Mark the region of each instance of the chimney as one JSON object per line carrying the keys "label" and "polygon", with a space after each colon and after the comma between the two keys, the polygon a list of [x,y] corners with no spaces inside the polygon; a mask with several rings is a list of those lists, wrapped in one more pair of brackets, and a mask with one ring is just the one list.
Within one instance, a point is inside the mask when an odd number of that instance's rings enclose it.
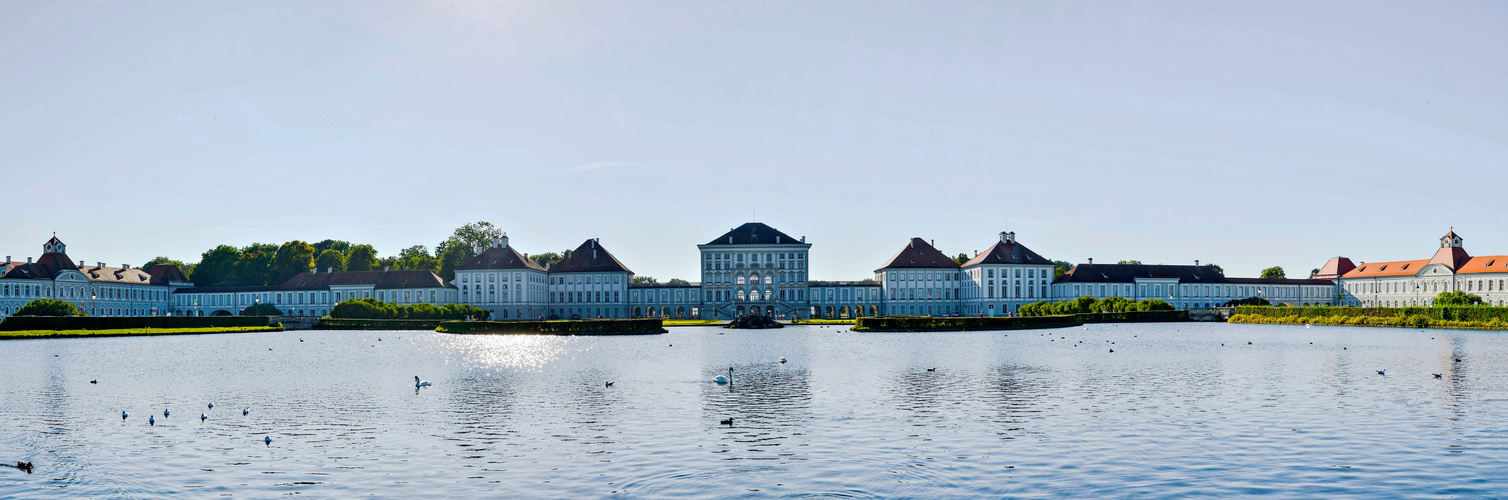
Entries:
{"label": "chimney", "polygon": [[914,239],[909,242],[908,243],[908,247],[913,248],[914,248],[915,239],[914,241]]}
{"label": "chimney", "polygon": [[802,236],[801,238],[801,242],[804,243],[805,243],[806,239],[805,236]]}
{"label": "chimney", "polygon": [[504,232],[498,240],[498,244],[499,248],[506,248],[509,244],[508,236]]}
{"label": "chimney", "polygon": [[1008,243],[1007,234],[1007,233],[1003,231],[999,233],[1001,243]]}
{"label": "chimney", "polygon": [[[78,267],[82,268],[86,267],[85,261],[81,259],[79,262]],[[7,262],[9,262],[9,257],[7,257]]]}
{"label": "chimney", "polygon": [[333,273],[333,267],[327,267],[327,273]]}
{"label": "chimney", "polygon": [[1093,259],[1091,258],[1088,259],[1088,264],[1092,265],[1093,263]]}
{"label": "chimney", "polygon": [[32,264],[32,257],[27,257],[27,265]]}
{"label": "chimney", "polygon": [[384,266],[383,271],[385,272],[389,271],[389,266]]}
{"label": "chimney", "polygon": [[1197,258],[1195,261],[1195,265],[1197,268],[1200,264],[1200,262]]}
{"label": "chimney", "polygon": [[105,267],[103,262],[97,262],[97,264],[96,268],[103,268]]}
{"label": "chimney", "polygon": [[935,239],[931,239],[933,240],[929,240],[929,245],[935,248]]}
{"label": "chimney", "polygon": [[130,268],[129,264],[122,264],[122,270],[129,270]]}

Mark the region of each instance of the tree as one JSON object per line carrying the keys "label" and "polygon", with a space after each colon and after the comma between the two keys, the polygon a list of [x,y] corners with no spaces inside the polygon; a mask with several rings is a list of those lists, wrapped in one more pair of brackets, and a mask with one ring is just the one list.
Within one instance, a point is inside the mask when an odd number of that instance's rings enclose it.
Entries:
{"label": "tree", "polygon": [[1216,264],[1211,263],[1209,264],[1205,264],[1205,266],[1211,269],[1222,276],[1224,276],[1224,272],[1222,267]]}
{"label": "tree", "polygon": [[45,298],[38,298],[17,309],[12,315],[17,316],[87,316],[87,314],[71,303],[57,299]]}
{"label": "tree", "polygon": [[1474,306],[1479,305],[1483,302],[1482,297],[1457,290],[1459,291],[1442,292],[1437,295],[1432,303],[1433,306]]}
{"label": "tree", "polygon": [[345,270],[350,271],[368,271],[380,269],[380,264],[377,258],[377,253],[374,246],[367,244],[352,246],[346,256],[346,263]]}
{"label": "tree", "polygon": [[477,255],[475,249],[453,237],[438,248],[436,257],[438,262],[439,274],[443,279],[449,281],[454,279],[454,269],[463,264]]}
{"label": "tree", "polygon": [[952,260],[961,265],[969,261],[970,259],[966,253],[960,253]]}
{"label": "tree", "polygon": [[674,278],[667,281],[667,284],[672,285],[689,285],[689,283],[685,280],[677,278]]}
{"label": "tree", "polygon": [[285,243],[279,247],[274,257],[272,266],[274,278],[272,283],[282,283],[301,273],[309,272],[314,262],[314,248],[306,243],[298,240],[294,240]]}
{"label": "tree", "polygon": [[378,259],[378,266],[373,270],[379,269],[383,270],[392,269],[401,269],[398,265],[398,258],[394,256],[389,256]]}
{"label": "tree", "polygon": [[1123,265],[1142,265],[1142,262],[1138,260],[1121,260],[1116,264]]}
{"label": "tree", "polygon": [[1064,261],[1054,261],[1054,280],[1060,278],[1074,267],[1071,263]]}
{"label": "tree", "polygon": [[[173,260],[165,256],[158,256],[148,261],[139,268],[145,270],[150,270],[152,266],[159,264],[169,264],[177,266],[182,270],[185,268],[185,264],[181,261]],[[187,275],[186,270],[185,273]]]}
{"label": "tree", "polygon": [[228,245],[220,245],[208,251],[204,252],[190,279],[197,287],[209,287],[228,286],[236,284],[235,270],[236,264],[241,258],[241,252]]}
{"label": "tree", "polygon": [[443,255],[449,246],[457,244],[464,245],[470,252],[466,259],[473,257],[479,250],[492,246],[497,239],[502,237],[502,231],[489,222],[483,221],[466,224],[454,230],[452,236],[438,246],[436,250],[436,255]]}
{"label": "tree", "polygon": [[262,286],[270,284],[275,277],[272,271],[274,257],[278,249],[277,245],[258,243],[254,243],[240,249],[240,258],[235,262],[233,284],[241,286]]}
{"label": "tree", "polygon": [[339,251],[334,249],[327,249],[319,254],[315,264],[316,269],[325,270],[344,271],[346,267],[346,256]]}
{"label": "tree", "polygon": [[352,244],[346,241],[328,239],[312,244],[315,249],[317,255],[323,253],[323,251],[332,249],[343,254],[348,254]]}
{"label": "tree", "polygon": [[1320,269],[1316,268],[1311,270],[1310,277],[1312,280],[1320,271]]}
{"label": "tree", "polygon": [[428,270],[432,272],[438,271],[438,262],[434,257],[430,255],[426,246],[422,245],[415,245],[401,251],[397,259],[397,269],[410,270]]}
{"label": "tree", "polygon": [[1263,270],[1260,275],[1260,279],[1286,279],[1286,275],[1283,269],[1279,266],[1275,266]]}
{"label": "tree", "polygon": [[551,252],[546,252],[539,254],[531,255],[530,258],[543,267],[547,268],[551,265],[563,259],[562,254]]}
{"label": "tree", "polygon": [[275,316],[284,314],[281,311],[271,304],[265,303],[258,303],[243,309],[240,313],[241,316]]}
{"label": "tree", "polygon": [[657,284],[658,282],[655,278],[648,276],[634,276],[632,282],[634,284]]}

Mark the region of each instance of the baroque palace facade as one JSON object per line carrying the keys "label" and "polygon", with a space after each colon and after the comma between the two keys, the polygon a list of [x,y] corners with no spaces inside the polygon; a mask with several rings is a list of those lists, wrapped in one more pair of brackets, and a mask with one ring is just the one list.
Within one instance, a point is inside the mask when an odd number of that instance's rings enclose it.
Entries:
{"label": "baroque palace facade", "polygon": [[633,318],[640,317],[728,319],[754,313],[781,318],[847,318],[878,315],[985,316],[1012,315],[1026,304],[1083,297],[1163,300],[1182,310],[1217,307],[1231,300],[1259,297],[1276,304],[1402,307],[1429,304],[1438,293],[1459,290],[1481,296],[1486,303],[1502,306],[1508,301],[1508,256],[1469,256],[1453,230],[1441,238],[1437,253],[1429,259],[1355,264],[1346,257],[1334,257],[1310,279],[1233,278],[1201,265],[1080,264],[1054,279],[1054,262],[1019,243],[1013,232],[1003,232],[988,248],[961,264],[926,240],[913,237],[870,278],[852,281],[813,281],[809,276],[811,244],[762,223],[749,222],[699,246],[701,282],[634,283],[634,273],[595,239],[589,239],[546,268],[511,246],[506,235],[457,268],[450,283],[427,270],[341,272],[313,269],[276,286],[196,288],[176,266],[163,264],[145,270],[72,261],[56,236],[44,243],[41,257],[21,263],[8,257],[0,271],[0,318],[38,298],[55,298],[73,303],[89,314],[103,316],[232,315],[259,303],[271,304],[290,316],[323,316],[342,300],[368,298],[401,304],[467,304],[488,310],[495,320],[554,318]]}

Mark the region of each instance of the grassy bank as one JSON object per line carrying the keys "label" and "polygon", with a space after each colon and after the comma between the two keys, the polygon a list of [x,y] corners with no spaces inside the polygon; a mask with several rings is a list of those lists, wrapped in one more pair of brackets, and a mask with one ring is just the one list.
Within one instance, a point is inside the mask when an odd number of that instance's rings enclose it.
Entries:
{"label": "grassy bank", "polygon": [[435,330],[444,333],[471,334],[535,334],[558,335],[638,335],[667,333],[660,319],[592,319],[586,320],[516,321],[444,321]]}
{"label": "grassy bank", "polygon": [[282,326],[261,326],[259,327],[209,327],[187,328],[141,328],[90,330],[18,330],[0,331],[0,340],[52,338],[71,338],[94,337],[129,336],[192,335],[207,334],[244,333],[282,331]]}
{"label": "grassy bank", "polygon": [[1508,308],[1484,306],[1369,308],[1320,306],[1316,307],[1275,307],[1247,306],[1237,308],[1229,321],[1233,323],[1260,324],[1312,324],[1338,326],[1353,326],[1501,330],[1508,330]]}
{"label": "grassy bank", "polygon": [[797,323],[793,323],[799,325],[851,325],[856,324],[857,319],[802,319]]}
{"label": "grassy bank", "polygon": [[1060,316],[1015,317],[954,317],[950,318],[930,317],[871,317],[859,318],[852,330],[857,331],[883,332],[888,331],[967,331],[1035,329],[1073,327],[1082,325],[1085,321],[1078,315],[1064,315]]}
{"label": "grassy bank", "polygon": [[662,326],[667,327],[694,326],[717,326],[726,322],[722,320],[701,320],[679,319],[673,319],[669,320],[662,320]]}
{"label": "grassy bank", "polygon": [[1484,321],[1449,320],[1435,319],[1422,315],[1394,316],[1345,316],[1341,315],[1325,316],[1270,316],[1251,314],[1234,314],[1228,319],[1229,323],[1303,325],[1308,324],[1334,326],[1389,327],[1488,330],[1508,330],[1508,323],[1495,317]]}
{"label": "grassy bank", "polygon": [[419,319],[415,320],[401,319],[372,319],[330,318],[326,317],[319,320],[313,329],[324,330],[436,330],[442,320],[433,320]]}
{"label": "grassy bank", "polygon": [[179,316],[80,317],[70,316],[9,316],[0,323],[0,330],[8,331],[63,330],[87,330],[91,331],[112,330],[213,328],[262,327],[269,326],[270,318],[266,316],[213,316],[203,317]]}

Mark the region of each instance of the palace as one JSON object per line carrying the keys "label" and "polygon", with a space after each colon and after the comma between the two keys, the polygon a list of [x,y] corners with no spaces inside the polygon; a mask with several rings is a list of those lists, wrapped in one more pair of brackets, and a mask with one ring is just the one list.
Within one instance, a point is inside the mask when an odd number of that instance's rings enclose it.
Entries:
{"label": "palace", "polygon": [[917,236],[874,271],[873,279],[850,281],[811,281],[808,273],[812,244],[759,222],[749,222],[698,246],[702,282],[634,283],[635,274],[595,238],[588,239],[547,268],[511,246],[506,234],[455,269],[455,279],[449,282],[427,270],[338,271],[313,269],[273,286],[195,287],[177,266],[162,263],[145,270],[72,261],[58,238],[48,239],[39,258],[21,263],[7,258],[0,272],[0,317],[7,316],[35,298],[54,298],[72,303],[93,316],[232,315],[257,304],[271,304],[289,316],[323,316],[343,300],[369,298],[400,304],[467,304],[490,311],[492,319],[669,318],[729,319],[755,313],[779,318],[847,318],[878,315],[983,316],[1012,315],[1027,303],[1085,298],[1161,299],[1179,309],[1205,309],[1242,299],[1263,298],[1274,304],[1402,307],[1429,304],[1438,293],[1458,290],[1481,296],[1490,305],[1508,303],[1508,256],[1470,256],[1453,230],[1440,239],[1440,247],[1430,259],[1355,264],[1345,257],[1332,258],[1310,279],[1229,278],[1208,265],[1078,264],[1055,278],[1056,263],[1019,243],[1014,232],[1001,232],[988,249],[961,263]]}

